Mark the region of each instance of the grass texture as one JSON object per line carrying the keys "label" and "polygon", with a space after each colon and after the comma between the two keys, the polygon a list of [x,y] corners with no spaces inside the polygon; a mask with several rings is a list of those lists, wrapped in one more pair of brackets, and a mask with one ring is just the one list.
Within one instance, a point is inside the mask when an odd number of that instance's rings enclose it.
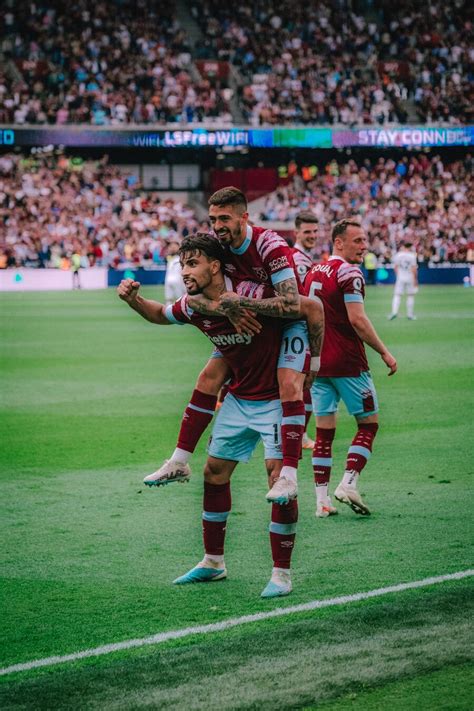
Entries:
{"label": "grass texture", "polygon": [[[259,596],[271,573],[265,475],[260,447],[250,464],[239,466],[233,477],[233,509],[229,519],[225,553],[230,579],[218,584],[175,588],[169,583],[197,562],[202,554],[200,513],[206,436],[194,454],[192,483],[148,491],[141,480],[172,453],[181,415],[211,348],[204,336],[191,327],[160,328],[145,322],[118,300],[114,291],[0,295],[2,341],[0,399],[2,515],[2,627],[1,666],[247,614],[302,602],[352,593],[472,567],[472,432],[473,293],[459,287],[424,287],[417,298],[418,321],[387,321],[392,291],[384,287],[368,289],[366,308],[379,332],[399,361],[399,373],[389,379],[378,356],[369,355],[382,411],[373,457],[362,475],[361,490],[374,512],[370,518],[358,518],[347,508],[331,519],[316,520],[310,454],[306,451],[300,469],[300,519],[294,558],[294,592],[287,600],[263,601]],[[470,581],[465,581],[267,622],[212,635],[1,678],[1,708],[64,708],[369,709],[471,709],[468,631]],[[353,420],[342,410],[335,442],[332,490],[338,482],[354,430]],[[162,296],[160,289],[143,290],[150,299]]]}

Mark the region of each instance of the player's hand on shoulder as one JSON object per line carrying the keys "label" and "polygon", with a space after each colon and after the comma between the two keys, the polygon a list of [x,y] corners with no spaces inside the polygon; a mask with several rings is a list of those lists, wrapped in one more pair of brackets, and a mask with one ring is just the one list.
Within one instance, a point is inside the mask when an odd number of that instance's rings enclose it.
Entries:
{"label": "player's hand on shoulder", "polygon": [[138,293],[140,287],[140,283],[132,279],[123,279],[117,288],[117,292],[119,297],[123,300],[130,304],[135,300]]}
{"label": "player's hand on shoulder", "polygon": [[255,314],[245,309],[241,309],[239,312],[227,314],[227,317],[234,327],[238,334],[254,335],[259,333],[262,329],[262,325]]}
{"label": "player's hand on shoulder", "polygon": [[389,369],[391,371],[387,374],[390,376],[397,372],[397,362],[393,355],[388,351],[381,354],[382,359]]}

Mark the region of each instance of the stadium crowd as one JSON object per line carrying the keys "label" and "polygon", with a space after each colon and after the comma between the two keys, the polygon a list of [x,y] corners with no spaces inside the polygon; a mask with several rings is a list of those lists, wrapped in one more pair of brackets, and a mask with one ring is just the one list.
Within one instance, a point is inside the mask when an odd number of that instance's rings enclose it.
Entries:
{"label": "stadium crowd", "polygon": [[[155,192],[144,192],[133,176],[125,174],[105,158],[100,161],[86,161],[61,155],[46,154],[25,156],[7,154],[0,157],[0,268],[24,266],[70,268],[72,254],[80,255],[82,267],[98,265],[121,269],[141,265],[148,268],[163,264],[169,242],[208,228],[208,223],[200,223],[191,207],[171,198],[162,200]],[[368,233],[371,249],[382,263],[388,263],[401,240],[413,240],[420,262],[466,262],[469,245],[472,251],[473,159],[471,155],[451,163],[444,163],[439,156],[430,157],[422,154],[399,158],[398,162],[380,157],[359,165],[353,160],[343,162],[331,161],[318,172],[314,166],[308,182],[297,172],[289,183],[267,197],[257,222],[286,222],[291,232],[295,215],[304,208],[315,213],[319,221],[319,238],[313,257],[320,258],[330,254],[329,236],[331,225],[343,217],[357,215]]]}
{"label": "stadium crowd", "polygon": [[6,0],[2,14],[3,24],[1,50],[5,57],[12,59],[19,74],[16,81],[0,74],[0,122],[20,124],[54,124],[83,123],[98,125],[145,124],[184,121],[188,122],[217,118],[222,122],[229,121],[228,88],[193,74],[190,49],[185,33],[176,19],[172,4],[159,0],[123,0],[119,2],[78,0],[71,5],[60,0],[33,3],[28,0]]}
{"label": "stadium crowd", "polygon": [[419,262],[462,262],[467,260],[468,245],[473,243],[473,222],[474,186],[473,177],[474,159],[469,153],[461,160],[445,164],[439,156],[430,157],[423,153],[418,155],[404,156],[397,161],[378,157],[372,162],[367,159],[359,166],[353,159],[346,162],[329,161],[321,172],[313,165],[312,176],[307,182],[297,173],[288,186],[282,187],[267,197],[260,217],[261,221],[287,221],[290,229],[295,216],[302,209],[308,209],[318,215],[320,238],[314,257],[318,258],[330,253],[329,237],[331,226],[340,219],[349,215],[357,215],[368,234],[371,249],[382,263],[389,263],[399,244],[404,240],[413,242],[416,247]]}
{"label": "stadium crowd", "polygon": [[202,78],[192,60],[212,57],[235,65],[244,79],[239,98],[242,115],[250,124],[345,124],[407,122],[406,99],[412,99],[422,122],[470,123],[473,117],[473,51],[469,38],[473,27],[466,0],[449,3],[433,0],[428,5],[406,0],[394,5],[386,0],[374,0],[368,17],[351,10],[348,3],[322,0],[315,4],[297,0],[243,2],[235,6],[213,0],[194,0],[188,9],[205,37],[195,48],[177,19],[173,4],[158,0],[101,0],[78,0],[71,6],[60,0],[33,3],[28,0],[6,0],[0,13],[2,27],[0,51],[16,65],[17,77],[0,74],[0,122],[11,123],[118,125],[132,123],[200,122],[207,119],[227,123],[232,122],[231,105],[232,91],[224,79]]}
{"label": "stadium crowd", "polygon": [[62,156],[46,155],[25,157],[13,154],[0,155],[0,268],[25,266],[70,269],[73,254],[82,267],[105,266],[122,269],[139,265],[151,268],[155,265],[163,264],[168,243],[208,227],[198,222],[192,209],[173,198],[161,200],[156,193],[145,193],[134,179],[108,163],[107,158],[95,162]]}

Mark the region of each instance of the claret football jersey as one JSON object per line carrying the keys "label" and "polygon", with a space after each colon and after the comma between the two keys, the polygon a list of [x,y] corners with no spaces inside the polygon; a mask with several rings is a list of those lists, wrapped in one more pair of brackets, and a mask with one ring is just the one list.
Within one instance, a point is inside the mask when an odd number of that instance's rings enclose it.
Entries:
{"label": "claret football jersey", "polygon": [[346,303],[355,302],[364,303],[365,287],[363,274],[358,266],[350,263],[339,257],[333,256],[326,262],[321,262],[314,265],[308,273],[305,282],[305,290],[308,296],[322,302],[325,316],[325,330],[321,358],[321,366],[317,377],[357,377],[363,372],[369,369],[363,342],[356,333],[349,320],[346,307]]}
{"label": "claret football jersey", "polygon": [[293,256],[293,251],[282,237],[272,230],[248,225],[245,239],[241,246],[237,249],[229,247],[227,251],[228,258],[225,264],[225,270],[227,274],[238,281],[245,280],[257,281],[274,287],[279,283],[290,278],[296,278],[300,288],[300,283],[298,279]]}
{"label": "claret football jersey", "polygon": [[305,278],[308,272],[312,267],[314,262],[313,261],[310,254],[306,252],[303,248],[296,244],[292,249],[293,257],[295,265],[297,275],[301,283],[304,284]]}
{"label": "claret football jersey", "polygon": [[[192,324],[202,331],[220,352],[233,372],[232,382],[229,386],[229,392],[239,398],[250,400],[272,400],[280,398],[277,379],[277,369],[282,333],[282,327],[279,319],[259,317],[262,327],[260,333],[252,335],[238,334],[228,318],[217,316],[209,316],[193,311],[188,302],[188,295],[184,296],[166,308],[165,313],[171,323]],[[270,298],[273,294],[273,288],[247,280],[238,281],[225,276],[227,291],[234,291],[241,296],[251,298]]]}

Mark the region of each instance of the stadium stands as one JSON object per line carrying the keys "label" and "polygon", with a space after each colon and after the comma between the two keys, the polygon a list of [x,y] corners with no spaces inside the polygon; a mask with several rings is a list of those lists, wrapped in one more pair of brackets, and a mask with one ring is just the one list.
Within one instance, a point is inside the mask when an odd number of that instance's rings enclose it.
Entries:
{"label": "stadium stands", "polygon": [[318,216],[320,223],[320,237],[315,257],[330,253],[329,237],[331,225],[336,221],[349,215],[358,216],[369,237],[371,248],[383,262],[389,262],[394,251],[402,240],[409,240],[415,243],[419,262],[464,262],[467,258],[468,244],[472,243],[474,191],[473,175],[474,161],[469,153],[462,159],[447,163],[436,155],[431,157],[423,153],[418,155],[402,155],[398,161],[377,157],[372,161],[366,158],[360,166],[354,160],[340,161],[332,160],[307,183],[298,173],[289,185],[281,187],[266,198],[259,218],[263,223],[267,221],[286,222],[290,230],[295,216],[301,209],[310,209]]}
{"label": "stadium stands", "polygon": [[196,230],[200,226],[191,208],[171,198],[161,201],[156,193],[143,192],[139,184],[104,159],[99,162],[49,155],[25,157],[11,154],[0,156],[0,268],[21,266],[69,268],[71,256],[78,253],[83,267],[96,265],[120,268],[139,265],[150,267],[162,263],[167,240],[174,236],[182,237]]}
{"label": "stadium stands", "polygon": [[127,0],[94,3],[90,0],[77,0],[73,5],[57,0],[45,4],[18,0],[3,14],[2,53],[14,63],[8,85],[0,81],[0,115],[4,122],[19,124],[67,124],[118,125],[132,123],[144,124],[202,120],[206,118],[228,120],[228,107],[224,92],[192,71],[190,48],[186,37],[173,11],[173,3],[156,0],[138,3]]}
{"label": "stadium stands", "polygon": [[217,59],[234,67],[239,101],[233,105],[234,119],[252,124],[366,124],[405,123],[407,119],[431,122],[463,123],[473,119],[472,56],[468,38],[473,25],[466,0],[450,3],[430,2],[428,11],[423,3],[403,0],[395,5],[387,0],[377,0],[364,6],[366,13],[351,11],[344,1],[262,0],[231,5],[213,0],[194,0],[188,8],[189,19],[201,38],[192,42],[188,29],[178,21],[174,3],[157,0],[134,2],[130,0],[78,0],[72,6],[63,0],[33,3],[26,0],[7,1],[0,16],[3,25],[0,51],[9,62],[9,71],[0,76],[0,117],[3,122],[19,124],[85,124],[100,125],[186,123],[209,121],[228,123],[232,120],[232,90],[225,79],[200,72],[199,59]]}
{"label": "stadium stands", "polygon": [[[207,223],[200,223],[192,209],[175,199],[160,199],[157,193],[144,193],[140,185],[104,159],[98,162],[49,154],[23,156],[8,154],[0,157],[0,268],[20,266],[67,268],[72,253],[80,254],[83,266],[98,265],[120,268],[139,265],[151,268],[162,263],[167,239],[208,228]],[[472,180],[472,155],[445,165],[439,156],[421,154],[401,157],[399,161],[379,157],[359,165],[353,160],[343,162],[331,161],[307,183],[298,172],[289,184],[280,187],[266,198],[258,222],[276,222],[291,232],[295,214],[302,209],[311,209],[319,216],[320,236],[314,257],[329,253],[329,233],[331,224],[343,216],[358,215],[368,233],[372,248],[383,262],[389,262],[393,251],[402,239],[412,239],[416,245],[420,262],[465,262],[472,226],[473,185]]]}

